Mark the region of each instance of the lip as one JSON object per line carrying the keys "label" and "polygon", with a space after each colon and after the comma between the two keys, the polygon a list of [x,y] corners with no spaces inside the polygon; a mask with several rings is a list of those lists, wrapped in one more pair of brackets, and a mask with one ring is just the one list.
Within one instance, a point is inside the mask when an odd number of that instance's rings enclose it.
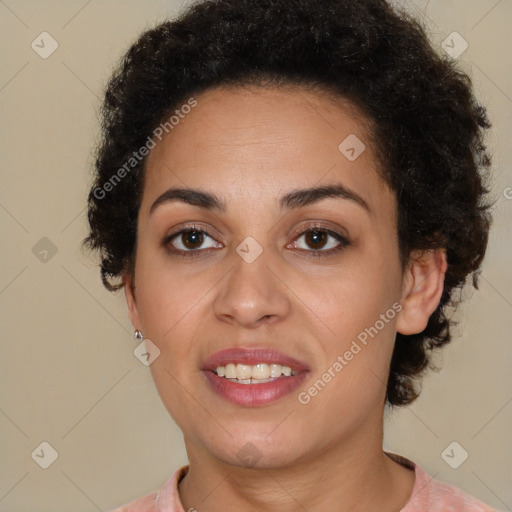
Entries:
{"label": "lip", "polygon": [[[273,349],[265,348],[253,348],[249,349],[237,348],[232,348],[217,352],[208,358],[202,369],[208,383],[213,391],[226,400],[237,405],[249,407],[265,405],[280,399],[296,390],[308,375],[309,367],[304,363]],[[295,375],[279,377],[270,382],[258,384],[240,384],[219,376],[212,371],[218,366],[224,366],[229,363],[253,365],[260,363],[275,363],[290,367],[294,371],[299,372]]]}

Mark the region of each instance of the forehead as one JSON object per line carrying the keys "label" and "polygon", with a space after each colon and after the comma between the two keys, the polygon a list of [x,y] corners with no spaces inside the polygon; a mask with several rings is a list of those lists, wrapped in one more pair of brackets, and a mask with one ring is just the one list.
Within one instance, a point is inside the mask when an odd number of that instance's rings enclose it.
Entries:
{"label": "forehead", "polygon": [[277,202],[277,197],[293,189],[341,182],[347,187],[356,191],[378,210],[386,207],[386,203],[393,199],[377,172],[379,166],[371,146],[369,122],[354,104],[341,97],[337,98],[313,90],[295,87],[265,88],[253,86],[241,88],[222,87],[208,90],[195,97],[197,105],[186,114],[182,114],[179,120],[149,154],[146,164],[145,192],[143,201],[147,209],[149,200],[168,187],[205,188],[231,203],[248,198],[247,190],[253,200]]}

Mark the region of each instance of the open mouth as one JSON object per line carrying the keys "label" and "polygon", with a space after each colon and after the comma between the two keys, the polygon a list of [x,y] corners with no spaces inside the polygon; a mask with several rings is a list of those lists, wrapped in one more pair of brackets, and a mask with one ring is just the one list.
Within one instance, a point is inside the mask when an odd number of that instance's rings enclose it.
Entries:
{"label": "open mouth", "polygon": [[292,370],[289,366],[285,366],[277,363],[258,363],[254,365],[249,365],[238,363],[229,363],[225,365],[216,367],[213,371],[217,376],[222,377],[232,382],[236,382],[242,384],[260,384],[274,381],[279,378],[284,377],[288,377],[299,374],[298,370]]}
{"label": "open mouth", "polygon": [[249,349],[233,348],[218,352],[210,357],[205,363],[202,369],[210,388],[223,399],[241,406],[255,406],[268,404],[292,393],[304,380],[309,373],[309,369],[305,364],[274,349],[264,348],[253,348]]}

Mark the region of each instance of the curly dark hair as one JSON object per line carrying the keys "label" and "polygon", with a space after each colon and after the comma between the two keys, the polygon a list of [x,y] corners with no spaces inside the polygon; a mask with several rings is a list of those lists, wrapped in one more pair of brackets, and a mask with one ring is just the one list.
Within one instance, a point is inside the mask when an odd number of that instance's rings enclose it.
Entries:
{"label": "curly dark hair", "polygon": [[96,153],[94,181],[87,200],[90,232],[83,244],[101,253],[101,274],[104,285],[113,292],[124,285],[119,279],[134,268],[137,220],[142,191],[145,158],[138,160],[127,171],[125,163],[143,146],[154,129],[188,98],[214,86],[306,86],[351,100],[371,121],[374,148],[385,180],[396,193],[398,204],[398,237],[402,269],[410,261],[411,251],[445,247],[448,265],[441,300],[423,332],[411,335],[397,333],[385,399],[390,406],[408,405],[420,395],[415,384],[428,366],[432,368],[431,351],[451,341],[450,319],[445,316],[447,306],[456,306],[455,289],[461,290],[469,274],[477,290],[479,270],[487,248],[491,203],[486,202],[491,159],[483,138],[490,125],[485,108],[475,100],[470,79],[449,57],[438,54],[433,48],[421,23],[405,12],[392,7],[384,0],[207,0],[191,5],[177,17],[142,33],[126,53],[107,85],[102,111],[102,138]]}

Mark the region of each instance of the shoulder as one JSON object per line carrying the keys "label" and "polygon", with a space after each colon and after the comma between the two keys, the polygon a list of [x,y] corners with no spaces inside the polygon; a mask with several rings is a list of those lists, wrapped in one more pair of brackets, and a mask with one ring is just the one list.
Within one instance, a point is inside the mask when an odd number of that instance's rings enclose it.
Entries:
{"label": "shoulder", "polygon": [[155,510],[157,491],[154,491],[143,496],[131,502],[125,504],[117,508],[110,511],[111,512],[152,512]]}
{"label": "shoulder", "polygon": [[414,466],[416,477],[415,484],[409,500],[406,505],[400,512],[499,512],[493,508],[455,486],[435,479],[419,466],[411,462]]}
{"label": "shoulder", "polygon": [[180,480],[188,473],[189,465],[185,465],[180,467],[174,471],[160,489],[146,494],[131,502],[109,511],[110,512],[154,512],[158,510],[173,512],[183,512],[183,507],[180,500],[178,485]]}

